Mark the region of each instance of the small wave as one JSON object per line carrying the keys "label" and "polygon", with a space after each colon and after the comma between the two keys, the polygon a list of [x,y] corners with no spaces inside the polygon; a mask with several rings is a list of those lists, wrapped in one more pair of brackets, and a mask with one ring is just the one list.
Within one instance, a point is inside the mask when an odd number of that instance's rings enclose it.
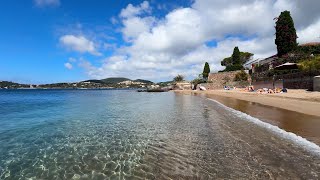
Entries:
{"label": "small wave", "polygon": [[319,156],[320,156],[320,147],[316,144],[312,142],[311,142],[306,139],[291,132],[288,132],[278,127],[262,121],[263,120],[258,119],[240,111],[233,109],[215,100],[208,98],[206,98],[210,101],[212,101],[216,103],[222,107],[233,113],[239,117],[251,122],[252,122],[257,125],[266,129],[269,131],[278,135],[281,137],[301,146],[306,150]]}

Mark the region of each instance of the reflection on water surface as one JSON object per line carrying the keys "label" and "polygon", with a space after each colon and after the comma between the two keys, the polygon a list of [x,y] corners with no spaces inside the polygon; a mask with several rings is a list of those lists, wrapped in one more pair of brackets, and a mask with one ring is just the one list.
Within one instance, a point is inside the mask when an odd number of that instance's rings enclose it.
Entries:
{"label": "reflection on water surface", "polygon": [[292,178],[315,179],[320,175],[320,159],[318,155],[310,153],[296,143],[274,134],[248,121],[218,104],[196,96],[177,95],[173,93],[137,93],[133,91],[105,91],[55,90],[31,91],[13,90],[11,91],[0,91],[0,148],[0,179],[106,179],[110,178],[125,179],[212,179],[220,178],[235,179],[255,179]]}

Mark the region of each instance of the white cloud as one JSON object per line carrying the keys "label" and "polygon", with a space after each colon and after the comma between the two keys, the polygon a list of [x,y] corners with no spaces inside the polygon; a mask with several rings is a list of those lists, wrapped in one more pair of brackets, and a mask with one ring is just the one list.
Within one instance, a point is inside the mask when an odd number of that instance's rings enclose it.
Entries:
{"label": "white cloud", "polygon": [[[220,62],[223,58],[231,55],[234,47],[239,46],[240,50],[254,53],[256,58],[269,56],[276,53],[276,47],[274,43],[274,26],[275,22],[273,19],[279,15],[281,11],[290,10],[296,25],[299,38],[298,42],[318,41],[320,25],[320,12],[313,7],[320,7],[320,1],[314,0],[310,0],[306,2],[295,0],[277,0],[273,1],[265,0],[260,1],[252,0],[234,0],[232,3],[218,0],[195,0],[191,7],[181,8],[176,9],[170,12],[163,18],[152,16],[152,9],[147,1],[137,6],[130,4],[124,9],[120,13],[121,32],[125,40],[130,44],[116,49],[114,55],[101,61],[101,66],[94,66],[88,61],[83,60],[81,66],[86,69],[87,74],[91,77],[96,78],[103,78],[113,76],[124,76],[132,78],[144,78],[154,80],[162,80],[169,79],[178,74],[182,74],[188,77],[196,77],[202,70],[205,61],[209,61],[212,71],[217,71],[221,69]],[[206,44],[211,41],[215,41],[217,45],[212,47]]]}
{"label": "white cloud", "polygon": [[124,19],[122,22],[123,25],[122,32],[126,41],[130,41],[133,39],[137,38],[141,33],[145,32],[149,32],[152,26],[152,25],[155,21],[156,20],[152,17],[141,18],[139,17],[131,17],[133,18]]}
{"label": "white cloud", "polygon": [[297,32],[298,38],[299,36],[299,41],[300,43],[304,43],[316,41],[320,41],[320,17],[319,19],[316,23],[312,24],[304,29],[301,30]]}
{"label": "white cloud", "polygon": [[93,55],[98,55],[96,56],[102,55],[96,49],[94,42],[91,41],[87,39],[83,36],[65,35],[61,37],[60,38],[60,43],[65,47],[70,50],[73,50],[78,52],[83,53],[87,52]]}
{"label": "white cloud", "polygon": [[123,8],[119,16],[123,18],[127,18],[135,16],[140,15],[143,13],[147,13],[151,11],[151,9],[149,5],[149,2],[147,1],[145,1],[138,6],[134,6],[131,4],[129,4],[124,10]]}
{"label": "white cloud", "polygon": [[71,57],[67,60],[70,62],[76,62],[77,60],[75,58]]}
{"label": "white cloud", "polygon": [[70,63],[68,62],[64,64],[65,68],[69,69],[70,71],[73,67],[74,66]]}
{"label": "white cloud", "polygon": [[34,0],[35,5],[39,7],[52,6],[59,6],[60,4],[60,0]]}

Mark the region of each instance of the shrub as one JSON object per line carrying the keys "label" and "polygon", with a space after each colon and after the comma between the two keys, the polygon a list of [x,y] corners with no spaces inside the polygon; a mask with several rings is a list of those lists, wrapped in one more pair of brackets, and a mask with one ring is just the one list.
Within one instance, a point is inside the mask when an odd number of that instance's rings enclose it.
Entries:
{"label": "shrub", "polygon": [[315,71],[320,70],[320,56],[318,56],[316,57],[304,60],[299,63],[299,69],[303,71]]}
{"label": "shrub", "polygon": [[248,79],[248,74],[243,70],[242,70],[236,74],[234,80],[235,81],[247,81]]}
{"label": "shrub", "polygon": [[312,54],[320,54],[320,46],[319,44],[317,45],[302,46],[298,46],[297,51],[301,53],[304,53],[309,55]]}
{"label": "shrub", "polygon": [[202,84],[200,83],[205,83],[206,81],[200,78],[197,78],[191,81],[191,83],[195,85]]}

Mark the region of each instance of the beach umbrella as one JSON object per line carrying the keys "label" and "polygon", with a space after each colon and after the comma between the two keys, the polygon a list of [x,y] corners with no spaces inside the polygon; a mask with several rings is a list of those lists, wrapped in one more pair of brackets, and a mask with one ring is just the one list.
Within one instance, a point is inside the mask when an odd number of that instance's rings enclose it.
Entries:
{"label": "beach umbrella", "polygon": [[298,69],[298,65],[296,63],[292,63],[286,62],[288,63],[285,63],[281,65],[275,67],[276,70],[287,70]]}

